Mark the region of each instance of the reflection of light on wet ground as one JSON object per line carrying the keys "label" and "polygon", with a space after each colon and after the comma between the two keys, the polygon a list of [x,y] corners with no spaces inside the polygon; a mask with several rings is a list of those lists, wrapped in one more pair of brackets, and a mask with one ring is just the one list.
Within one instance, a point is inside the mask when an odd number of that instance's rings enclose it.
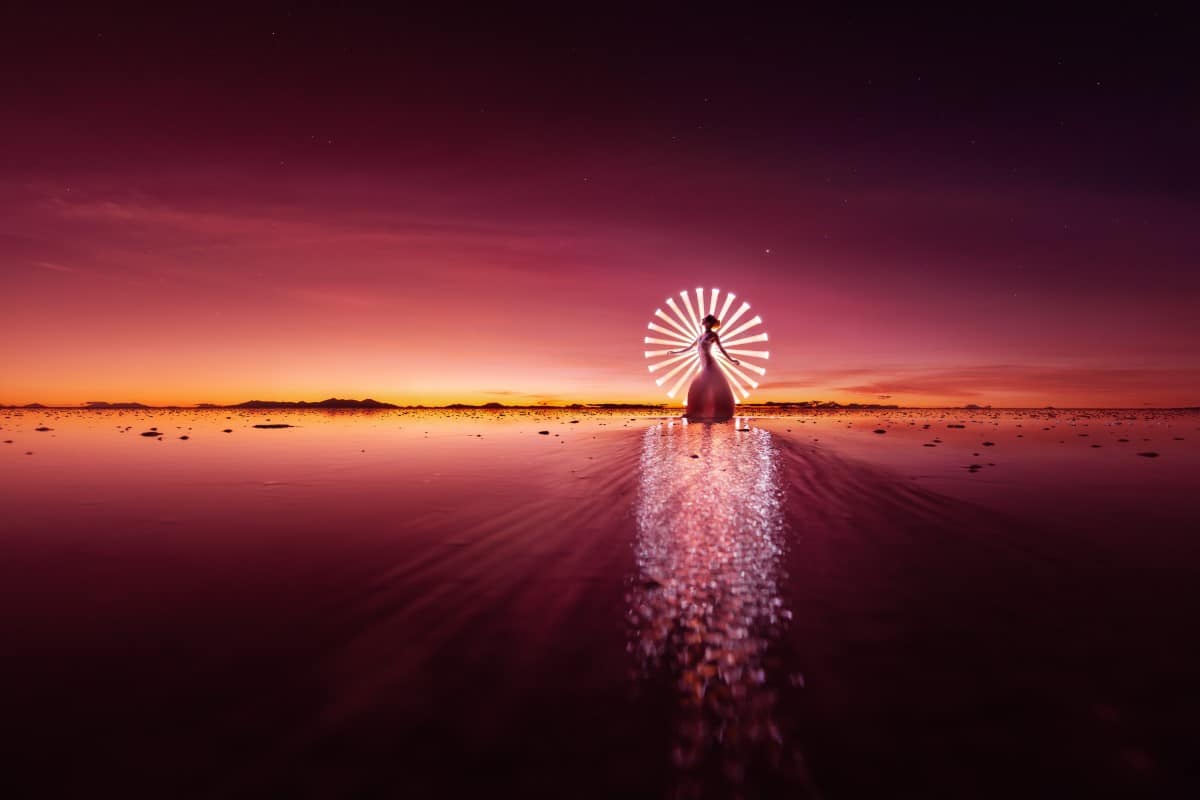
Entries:
{"label": "reflection of light on wet ground", "polygon": [[732,423],[700,424],[672,420],[650,427],[643,436],[638,494],[635,505],[637,575],[629,597],[630,645],[644,680],[666,679],[677,683],[679,705],[672,756],[686,794],[689,787],[699,791],[716,779],[739,784],[747,779],[747,767],[764,759],[777,769],[787,756],[782,734],[773,717],[780,677],[764,667],[768,648],[792,614],[785,608],[780,588],[785,540],[783,484],[776,447],[769,432],[735,419]]}

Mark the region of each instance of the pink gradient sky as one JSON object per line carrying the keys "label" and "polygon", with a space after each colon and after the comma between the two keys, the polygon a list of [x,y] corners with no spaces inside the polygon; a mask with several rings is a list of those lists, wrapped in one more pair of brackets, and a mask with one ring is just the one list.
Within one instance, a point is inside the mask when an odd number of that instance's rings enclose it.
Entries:
{"label": "pink gradient sky", "polygon": [[[190,71],[184,58],[153,77],[135,79],[137,54],[121,61],[88,38],[89,71],[79,56],[18,93],[0,167],[0,256],[6,309],[0,320],[0,403],[74,404],[94,400],[182,403],[367,396],[398,403],[666,401],[646,371],[641,338],[653,310],[670,294],[700,286],[734,291],[763,317],[772,340],[769,373],[753,400],[1084,406],[1200,405],[1200,284],[1194,199],[1162,188],[1126,163],[1120,181],[1104,169],[1106,150],[1072,161],[1028,130],[966,118],[930,124],[945,97],[932,97],[928,119],[907,114],[873,136],[840,137],[846,102],[797,120],[753,112],[762,91],[697,76],[687,96],[675,81],[634,93],[634,74],[613,71],[590,97],[560,101],[555,85],[530,85],[528,62],[489,84],[496,109],[426,99],[467,85],[497,62],[463,62],[450,76],[381,70],[347,100],[336,79],[271,75],[229,99],[220,69]],[[423,100],[411,109],[379,108],[380,97],[398,86]],[[57,55],[22,51],[28,73]],[[654,91],[674,92],[670,112],[655,112]],[[1132,134],[1114,122],[1113,152]],[[293,67],[317,51],[311,43],[286,62]],[[1075,125],[1092,108],[1085,103],[1063,118]],[[129,46],[140,31],[109,36]],[[868,110],[876,121],[889,119],[883,106]],[[813,103],[827,95],[803,85]],[[947,82],[943,94],[970,88]]]}

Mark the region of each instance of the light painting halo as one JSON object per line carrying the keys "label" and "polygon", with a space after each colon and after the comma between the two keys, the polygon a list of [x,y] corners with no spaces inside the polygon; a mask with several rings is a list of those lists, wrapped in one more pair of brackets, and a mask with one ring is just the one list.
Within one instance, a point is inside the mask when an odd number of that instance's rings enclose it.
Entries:
{"label": "light painting halo", "polygon": [[[666,299],[663,305],[655,310],[648,324],[643,344],[657,348],[644,350],[649,372],[655,376],[655,384],[666,390],[667,398],[674,399],[688,380],[700,370],[700,358],[695,339],[704,331],[701,320],[710,313],[721,319],[722,343],[729,355],[739,360],[738,366],[733,364],[717,351],[712,355],[733,389],[735,402],[744,402],[759,385],[754,376],[765,377],[769,351],[746,347],[769,341],[761,316],[746,317],[752,306],[743,300],[730,316],[730,311],[738,297],[735,293],[712,289],[695,288],[694,294],[686,290]],[[675,354],[669,351],[682,349],[686,352]],[[686,406],[686,391],[682,402]]]}

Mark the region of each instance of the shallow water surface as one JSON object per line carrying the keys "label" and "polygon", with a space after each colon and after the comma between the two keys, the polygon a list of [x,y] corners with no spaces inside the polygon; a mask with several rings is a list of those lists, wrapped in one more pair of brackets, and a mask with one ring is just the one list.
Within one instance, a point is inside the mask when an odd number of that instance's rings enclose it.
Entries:
{"label": "shallow water surface", "polygon": [[1034,786],[1063,794],[1169,796],[1193,780],[1198,650],[1190,633],[1200,608],[1196,497],[1200,472],[1200,418],[1193,412],[918,410],[837,413],[765,408],[727,423],[694,425],[656,413],[580,409],[467,411],[4,410],[0,410],[1,610],[8,720],[20,735],[7,780],[61,796],[116,791],[132,797],[382,796],[511,791],[531,796],[719,797],[900,795],[1006,797]]}

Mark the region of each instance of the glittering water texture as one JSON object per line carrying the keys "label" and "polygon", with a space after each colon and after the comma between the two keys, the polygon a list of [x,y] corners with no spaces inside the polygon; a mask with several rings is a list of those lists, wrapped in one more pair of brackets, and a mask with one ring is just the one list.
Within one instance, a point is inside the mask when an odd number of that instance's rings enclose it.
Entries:
{"label": "glittering water texture", "polygon": [[736,418],[732,423],[700,424],[666,420],[647,429],[642,439],[638,495],[635,502],[637,574],[628,598],[631,649],[641,678],[652,683],[663,680],[677,692],[675,735],[671,755],[684,797],[712,784],[714,777],[736,785],[747,780],[747,770],[760,760],[776,769],[785,758],[785,741],[773,715],[781,675],[769,675],[765,665],[768,650],[791,616],[781,592],[782,562],[786,546],[783,483],[777,449],[770,433]]}

